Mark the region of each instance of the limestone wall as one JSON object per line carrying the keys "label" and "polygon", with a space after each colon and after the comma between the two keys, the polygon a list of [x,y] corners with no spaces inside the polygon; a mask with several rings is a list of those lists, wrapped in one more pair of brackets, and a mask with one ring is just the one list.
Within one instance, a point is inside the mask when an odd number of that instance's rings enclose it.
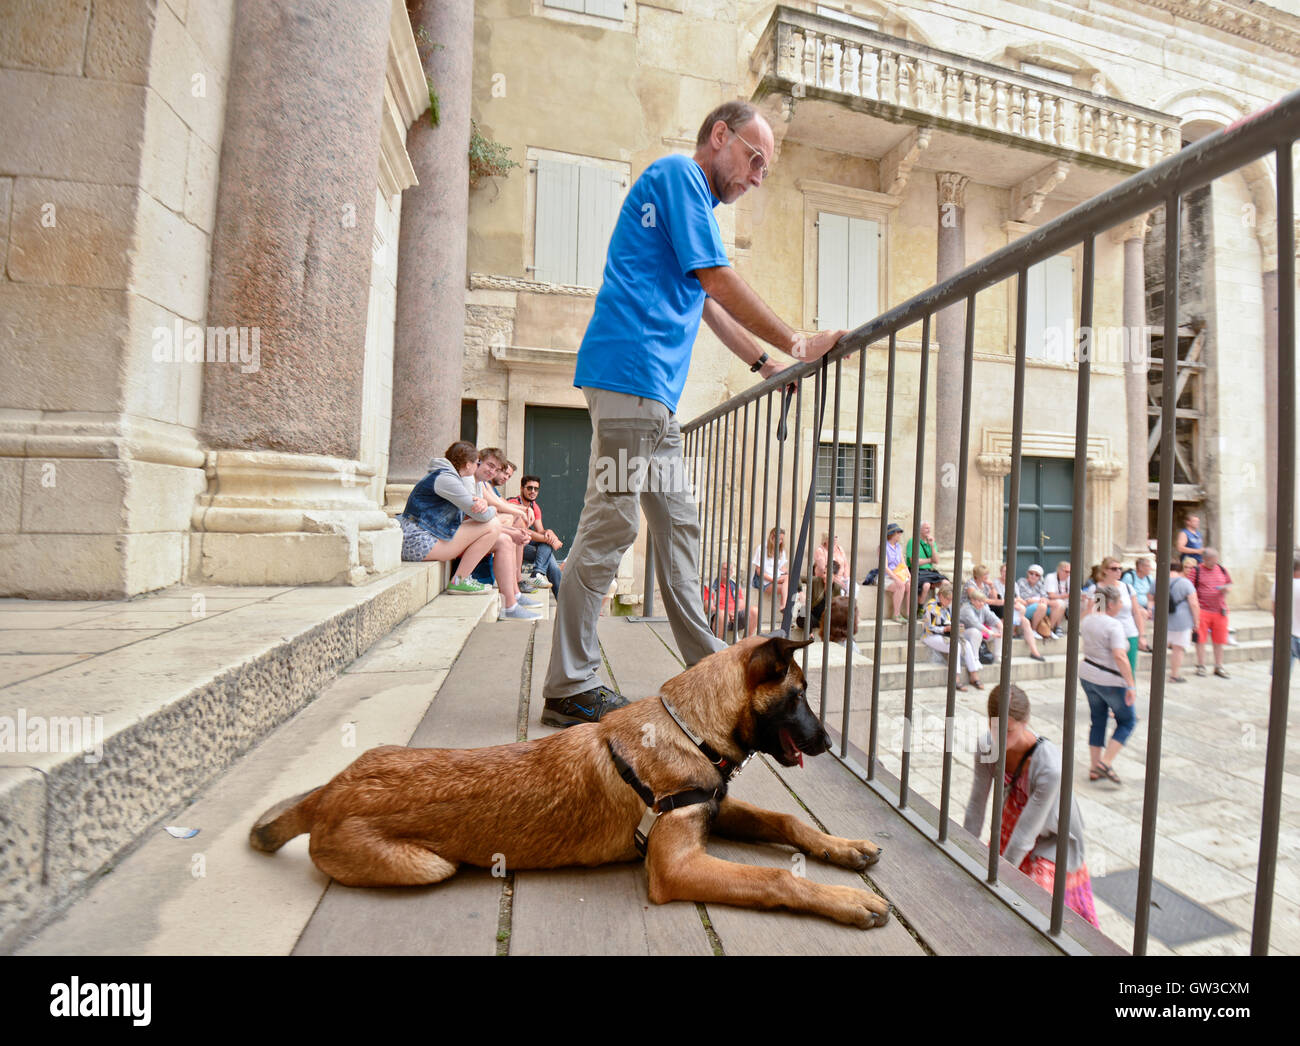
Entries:
{"label": "limestone wall", "polygon": [[201,392],[201,366],[184,362],[184,338],[205,323],[208,256],[213,225],[234,0],[169,0],[148,4],[32,0],[6,4],[0,18],[0,208],[9,223],[1,226],[0,345],[6,378],[0,397],[1,593],[37,596],[121,596],[176,582],[184,575],[185,541],[195,497],[203,488],[202,455],[194,438]]}

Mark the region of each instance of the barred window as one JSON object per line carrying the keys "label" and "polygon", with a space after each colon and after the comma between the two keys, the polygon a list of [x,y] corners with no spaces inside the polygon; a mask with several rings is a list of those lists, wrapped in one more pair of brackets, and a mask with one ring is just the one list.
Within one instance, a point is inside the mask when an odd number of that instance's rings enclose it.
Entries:
{"label": "barred window", "polygon": [[[818,501],[830,502],[831,496],[831,485],[834,481],[835,498],[837,503],[851,501],[854,493],[854,469],[857,449],[857,445],[841,443],[838,448],[831,442],[819,442],[817,450],[817,473],[816,492]],[[861,448],[859,497],[862,503],[875,502],[876,445],[864,444]]]}

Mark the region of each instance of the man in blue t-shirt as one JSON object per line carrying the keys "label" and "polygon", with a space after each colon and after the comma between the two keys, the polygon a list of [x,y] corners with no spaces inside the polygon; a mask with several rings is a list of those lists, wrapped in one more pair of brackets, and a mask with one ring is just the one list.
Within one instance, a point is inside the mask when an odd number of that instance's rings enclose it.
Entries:
{"label": "man in blue t-shirt", "polygon": [[753,106],[739,100],[719,106],[702,123],[693,157],[670,155],[651,164],[628,191],[612,235],[594,312],[578,353],[574,383],[586,396],[594,430],[584,510],[565,565],[565,599],[559,602],[545,684],[542,723],[556,727],[597,721],[605,712],[628,703],[596,678],[601,658],[595,630],[600,608],[624,553],[636,538],[641,509],[649,523],[661,593],[676,642],[688,666],[724,646],[710,631],[703,611],[698,567],[699,531],[696,502],[688,487],[676,415],[701,317],[728,349],[766,379],[784,368],[763,351],[751,334],[799,360],[817,359],[832,349],[844,331],[824,331],[806,338],[785,324],[730,267],[713,211],[719,203],[732,203],[766,176],[775,148],[771,129]]}

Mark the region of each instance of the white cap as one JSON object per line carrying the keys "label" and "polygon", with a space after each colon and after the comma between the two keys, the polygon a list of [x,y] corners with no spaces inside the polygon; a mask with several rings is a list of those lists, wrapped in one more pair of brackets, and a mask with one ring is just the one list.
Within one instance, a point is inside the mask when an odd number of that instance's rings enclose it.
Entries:
{"label": "white cap", "polygon": [[1040,576],[1044,575],[1044,570],[1042,566],[1037,564],[1031,564],[1027,569],[1027,574],[1031,572],[1036,572],[1040,574]]}

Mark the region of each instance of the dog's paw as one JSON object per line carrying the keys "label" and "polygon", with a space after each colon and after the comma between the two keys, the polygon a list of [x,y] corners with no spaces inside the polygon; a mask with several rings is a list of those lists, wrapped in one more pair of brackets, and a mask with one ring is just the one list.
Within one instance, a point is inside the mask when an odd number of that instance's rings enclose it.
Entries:
{"label": "dog's paw", "polygon": [[829,844],[822,849],[821,857],[830,863],[856,871],[861,871],[875,864],[883,852],[883,848],[868,840],[853,840],[832,838]]}
{"label": "dog's paw", "polygon": [[863,929],[869,929],[882,926],[888,921],[890,910],[889,903],[883,898],[875,894],[849,887],[830,887],[835,893],[834,910],[830,913],[837,921]]}

